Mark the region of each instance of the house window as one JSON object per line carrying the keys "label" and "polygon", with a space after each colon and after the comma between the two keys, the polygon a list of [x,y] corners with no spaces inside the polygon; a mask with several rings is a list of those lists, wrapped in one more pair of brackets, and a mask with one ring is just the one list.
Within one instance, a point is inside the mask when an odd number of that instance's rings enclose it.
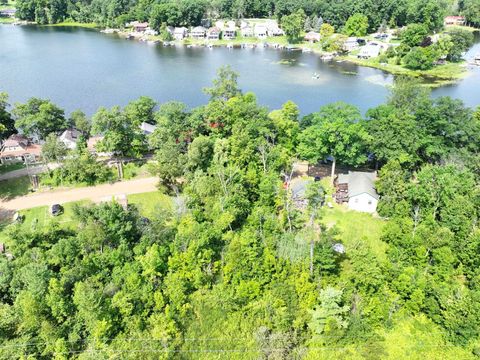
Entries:
{"label": "house window", "polygon": [[372,201],[370,199],[368,202],[368,205],[371,205],[372,203]]}
{"label": "house window", "polygon": [[357,197],[355,200],[355,203],[358,203],[359,201],[359,199]]}

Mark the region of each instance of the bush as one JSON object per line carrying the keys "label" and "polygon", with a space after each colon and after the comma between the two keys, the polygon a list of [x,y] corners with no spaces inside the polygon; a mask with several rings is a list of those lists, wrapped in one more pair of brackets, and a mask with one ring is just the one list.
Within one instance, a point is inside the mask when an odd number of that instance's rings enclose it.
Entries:
{"label": "bush", "polygon": [[433,63],[436,57],[436,53],[430,48],[415,47],[405,56],[403,60],[404,64],[408,69],[417,70],[427,70],[433,68]]}

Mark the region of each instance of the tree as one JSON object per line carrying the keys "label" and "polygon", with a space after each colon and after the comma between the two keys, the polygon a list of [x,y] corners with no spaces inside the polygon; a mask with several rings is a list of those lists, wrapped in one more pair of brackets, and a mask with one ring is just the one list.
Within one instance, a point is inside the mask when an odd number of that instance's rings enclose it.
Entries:
{"label": "tree", "polygon": [[228,65],[219,68],[217,72],[217,78],[213,80],[213,87],[208,88],[204,88],[203,91],[210,96],[212,100],[227,100],[233,97],[241,94],[241,90],[239,89],[237,81],[238,73],[232,70],[232,68]]}
{"label": "tree", "polygon": [[302,158],[313,163],[323,160],[331,155],[333,161],[331,175],[333,183],[336,163],[338,161],[348,165],[361,165],[367,160],[365,148],[370,138],[364,127],[359,110],[353,106],[342,102],[338,102],[322,107],[319,112],[313,114],[312,125],[303,130],[299,138],[298,152]]}
{"label": "tree", "polygon": [[428,34],[428,29],[425,25],[421,24],[411,24],[406,27],[406,29],[401,32],[401,38],[403,43],[411,47],[419,46]]}
{"label": "tree", "polygon": [[42,146],[42,155],[44,159],[47,163],[53,161],[58,162],[62,161],[67,153],[67,149],[65,145],[54,133],[50,133],[45,140],[45,142]]}
{"label": "tree", "polygon": [[8,95],[5,93],[0,93],[0,141],[6,138],[15,132],[15,123],[11,115],[7,110],[8,104]]}
{"label": "tree", "polygon": [[171,41],[174,39],[172,34],[168,31],[166,23],[163,23],[161,26],[159,34],[162,41],[167,42]]}
{"label": "tree", "polygon": [[333,35],[335,31],[334,27],[331,25],[327,23],[323,23],[320,27],[319,32],[320,30],[320,36],[321,34],[322,38],[327,38]]}
{"label": "tree", "polygon": [[301,9],[296,12],[289,15],[283,16],[281,20],[281,25],[284,32],[289,42],[294,43],[298,42],[300,38],[301,32],[303,31],[305,20],[305,12]]}
{"label": "tree", "polygon": [[155,122],[154,115],[155,117],[154,111],[157,105],[155,101],[149,97],[143,96],[138,99],[130,102],[125,106],[124,111],[125,115],[129,120],[133,126],[139,126],[143,122],[154,124]]}
{"label": "tree", "polygon": [[438,58],[436,51],[429,47],[415,47],[410,50],[410,52],[403,58],[403,62],[406,68],[414,70],[428,70],[433,68],[434,61]]}
{"label": "tree", "polygon": [[172,142],[170,142],[163,145],[155,154],[155,162],[151,168],[151,172],[158,176],[160,179],[160,184],[166,187],[178,195],[179,193],[179,186],[181,182],[181,178],[184,173],[187,159],[186,160],[186,155],[181,153],[179,145]]}
{"label": "tree", "polygon": [[460,61],[464,52],[465,52],[473,45],[474,41],[474,36],[472,32],[467,30],[461,29],[453,29],[448,31],[448,35],[450,36],[451,42],[455,45],[450,48],[447,58],[452,61]]}
{"label": "tree", "polygon": [[364,14],[356,13],[348,18],[343,29],[344,34],[348,36],[365,36],[369,27],[368,18]]}
{"label": "tree", "polygon": [[138,120],[127,116],[125,112],[122,112],[118,106],[109,110],[105,108],[100,108],[92,118],[92,132],[98,134],[102,134],[105,136],[98,145],[100,150],[108,152],[118,153],[125,156],[130,156],[139,157],[147,150],[147,145],[145,135],[140,131]]}
{"label": "tree", "polygon": [[70,115],[69,122],[70,126],[72,126],[82,133],[83,136],[88,137],[90,134],[91,128],[91,124],[87,117],[86,117],[85,113],[80,110],[74,110]]}
{"label": "tree", "polygon": [[16,103],[13,110],[13,114],[15,118],[17,128],[21,129],[24,134],[32,136],[35,135],[44,140],[48,134],[60,132],[67,128],[67,122],[64,116],[64,111],[52,103],[50,101],[36,98],[31,98],[24,104]]}

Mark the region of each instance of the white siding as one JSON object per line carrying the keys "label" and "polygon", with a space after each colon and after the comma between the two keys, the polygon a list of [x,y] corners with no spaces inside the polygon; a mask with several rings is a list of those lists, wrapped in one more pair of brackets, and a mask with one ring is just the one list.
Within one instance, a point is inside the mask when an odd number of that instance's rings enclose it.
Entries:
{"label": "white siding", "polygon": [[375,213],[378,201],[377,199],[376,199],[372,196],[366,193],[364,193],[351,197],[350,198],[348,204],[349,209],[364,212]]}

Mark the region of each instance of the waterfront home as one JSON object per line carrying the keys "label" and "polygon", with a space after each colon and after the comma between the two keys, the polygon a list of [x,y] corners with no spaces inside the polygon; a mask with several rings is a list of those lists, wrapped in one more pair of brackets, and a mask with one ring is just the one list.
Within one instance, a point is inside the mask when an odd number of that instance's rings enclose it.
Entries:
{"label": "waterfront home", "polygon": [[254,36],[260,39],[264,39],[267,38],[267,29],[265,25],[256,25],[254,29]]}
{"label": "waterfront home", "polygon": [[208,29],[207,34],[207,39],[210,40],[215,41],[220,39],[220,35],[221,31],[220,29],[216,27],[211,27],[213,28]]}
{"label": "waterfront home", "polygon": [[16,14],[16,9],[2,9],[4,10],[0,10],[0,17],[7,17],[14,18]]}
{"label": "waterfront home", "polygon": [[149,23],[147,22],[136,22],[133,24],[133,28],[135,32],[145,32],[149,27]]}
{"label": "waterfront home", "polygon": [[234,39],[236,35],[236,31],[235,26],[231,27],[230,26],[225,29],[224,28],[223,34],[223,38],[227,40],[229,40]]}
{"label": "waterfront home", "polygon": [[284,35],[284,34],[283,30],[279,27],[277,22],[274,20],[267,20],[266,25],[267,30],[267,34],[269,37],[280,36]]}
{"label": "waterfront home", "polygon": [[465,25],[466,21],[464,16],[446,16],[444,19],[444,25],[447,26],[452,26],[452,25],[456,26],[460,26]]}
{"label": "waterfront home", "polygon": [[182,40],[186,37],[188,33],[188,29],[185,27],[175,27],[173,32],[173,36],[175,39],[176,40]]}
{"label": "waterfront home", "polygon": [[73,128],[72,129],[68,129],[63,132],[59,137],[59,141],[63,143],[66,147],[68,149],[75,149],[77,145],[77,142],[81,135],[81,133],[77,130]]}
{"label": "waterfront home", "polygon": [[311,31],[307,33],[304,38],[305,40],[312,43],[320,41],[321,37],[320,33],[312,31]]}
{"label": "waterfront home", "polygon": [[215,27],[221,30],[222,31],[225,27],[225,22],[223,20],[219,20],[215,22],[214,27]]}
{"label": "waterfront home", "polygon": [[336,192],[334,196],[338,204],[347,203],[349,209],[362,212],[374,213],[376,210],[379,198],[374,185],[376,178],[376,172],[365,172],[349,171],[348,174],[339,174],[336,181]]}
{"label": "waterfront home", "polygon": [[369,59],[369,58],[378,57],[382,48],[379,44],[374,42],[369,42],[366,46],[362,47],[358,55],[358,58]]}
{"label": "waterfront home", "polygon": [[359,47],[358,39],[355,37],[350,37],[344,42],[343,46],[343,50],[348,52],[353,51],[358,49]]}
{"label": "waterfront home", "polygon": [[249,27],[249,23],[246,21],[242,20],[240,23],[240,29],[243,29]]}
{"label": "waterfront home", "polygon": [[197,26],[192,29],[189,36],[195,39],[204,39],[206,35],[206,29],[202,26]]}
{"label": "waterfront home", "polygon": [[4,142],[0,148],[0,164],[11,163],[16,163],[20,162],[29,163],[35,162],[39,160],[41,156],[41,147],[39,144],[35,144],[28,138],[22,135],[18,134],[14,134],[7,138]]}
{"label": "waterfront home", "polygon": [[235,29],[236,27],[236,22],[232,20],[228,21],[227,20],[226,27],[227,28],[231,28]]}
{"label": "waterfront home", "polygon": [[254,31],[252,27],[248,26],[241,28],[240,32],[242,37],[253,37],[254,35]]}

